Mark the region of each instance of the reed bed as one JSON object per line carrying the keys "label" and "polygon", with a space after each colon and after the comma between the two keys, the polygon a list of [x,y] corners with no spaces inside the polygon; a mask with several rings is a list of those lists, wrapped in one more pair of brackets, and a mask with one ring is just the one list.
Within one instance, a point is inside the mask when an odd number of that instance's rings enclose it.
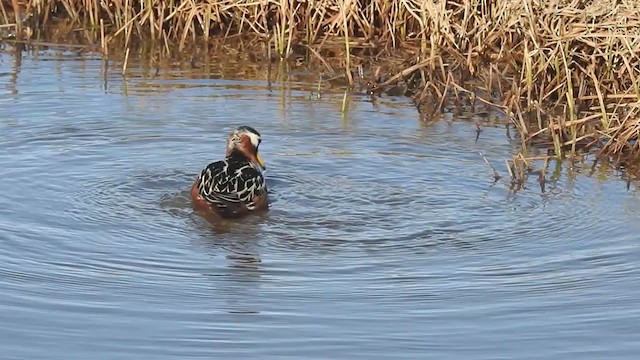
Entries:
{"label": "reed bed", "polygon": [[[23,24],[37,36],[43,35],[48,24],[64,19],[72,28],[107,53],[112,43],[128,56],[130,47],[137,43],[154,44],[169,53],[208,43],[215,39],[254,38],[271,58],[285,62],[305,54],[325,67],[327,72],[341,74],[351,88],[362,88],[373,94],[400,88],[400,93],[413,97],[420,113],[426,121],[438,116],[445,104],[463,101],[501,109],[522,139],[522,151],[509,163],[513,179],[528,166],[530,146],[547,146],[551,156],[559,158],[591,151],[630,165],[640,156],[640,82],[640,4],[635,0],[457,0],[306,0],[169,0],[161,1],[139,0],[3,0],[2,14],[18,6],[26,17]],[[11,22],[12,16],[4,15],[5,22]]]}

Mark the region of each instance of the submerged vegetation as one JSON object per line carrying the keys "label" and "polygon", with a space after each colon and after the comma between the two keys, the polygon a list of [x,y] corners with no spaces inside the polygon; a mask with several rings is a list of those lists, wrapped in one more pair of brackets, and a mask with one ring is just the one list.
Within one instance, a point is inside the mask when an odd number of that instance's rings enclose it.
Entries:
{"label": "submerged vegetation", "polygon": [[[640,130],[640,4],[634,0],[423,0],[208,0],[22,0],[2,0],[3,22],[15,24],[19,36],[46,37],[48,25],[65,23],[69,33],[80,35],[110,56],[115,55],[114,47],[128,57],[131,49],[146,43],[164,54],[179,53],[195,46],[205,46],[216,38],[234,41],[247,39],[269,59],[285,62],[300,58],[317,62],[331,75],[344,77],[345,85],[374,94],[394,89],[413,98],[424,121],[436,118],[446,104],[480,104],[501,110],[517,130],[522,142],[522,149],[510,166],[514,180],[529,167],[528,149],[532,146],[547,147],[552,158],[594,153],[628,167],[640,156],[639,134]],[[9,16],[13,8],[19,8],[20,15]]]}

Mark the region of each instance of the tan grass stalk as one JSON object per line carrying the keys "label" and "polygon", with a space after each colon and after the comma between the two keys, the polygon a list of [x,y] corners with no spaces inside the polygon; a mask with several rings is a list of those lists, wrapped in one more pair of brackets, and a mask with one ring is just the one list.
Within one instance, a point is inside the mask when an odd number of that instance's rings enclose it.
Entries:
{"label": "tan grass stalk", "polygon": [[10,23],[4,4],[4,2],[0,1],[0,12],[2,13],[2,17],[4,21],[4,24],[8,24]]}
{"label": "tan grass stalk", "polygon": [[126,72],[128,64],[130,49],[131,48],[127,48],[126,51],[124,61],[122,67],[122,76],[126,76]]}
{"label": "tan grass stalk", "polygon": [[16,39],[19,40],[22,38],[22,22],[20,14],[20,7],[17,0],[11,0],[15,19],[16,31]]}
{"label": "tan grass stalk", "polygon": [[351,53],[349,41],[349,36],[348,17],[347,10],[351,4],[351,0],[344,0],[340,1],[341,11],[340,13],[342,21],[343,27],[343,33],[345,45],[345,68],[347,78],[350,86],[354,85],[353,84],[353,78],[351,72]]}

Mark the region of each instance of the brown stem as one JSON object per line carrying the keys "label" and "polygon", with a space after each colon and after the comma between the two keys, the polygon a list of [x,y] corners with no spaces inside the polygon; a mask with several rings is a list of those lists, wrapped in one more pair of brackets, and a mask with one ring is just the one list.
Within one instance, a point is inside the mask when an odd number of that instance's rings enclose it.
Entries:
{"label": "brown stem", "polygon": [[18,0],[12,0],[12,5],[14,13],[16,24],[16,37],[17,41],[22,39],[22,26],[21,21],[20,10],[18,2]]}

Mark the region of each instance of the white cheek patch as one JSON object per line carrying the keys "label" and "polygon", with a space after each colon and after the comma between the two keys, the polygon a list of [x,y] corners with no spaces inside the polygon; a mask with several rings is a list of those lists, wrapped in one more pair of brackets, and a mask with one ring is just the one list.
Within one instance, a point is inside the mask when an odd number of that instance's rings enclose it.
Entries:
{"label": "white cheek patch", "polygon": [[260,140],[259,136],[253,133],[249,132],[247,132],[246,135],[250,138],[251,142],[255,149],[256,148],[257,148],[259,144],[259,140]]}

